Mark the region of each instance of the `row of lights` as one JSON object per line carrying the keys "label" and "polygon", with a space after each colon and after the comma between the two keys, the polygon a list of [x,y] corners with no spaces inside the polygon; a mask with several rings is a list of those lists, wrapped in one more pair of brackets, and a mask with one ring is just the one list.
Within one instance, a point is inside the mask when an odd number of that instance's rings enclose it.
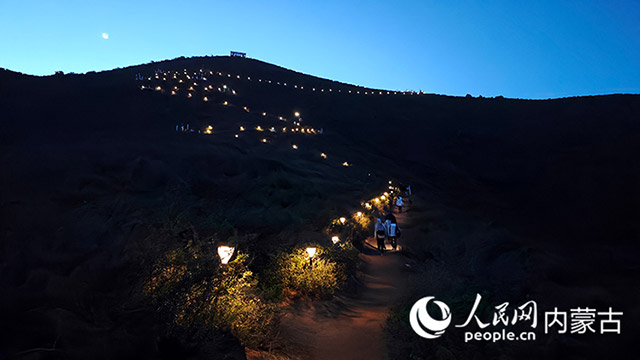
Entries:
{"label": "row of lights", "polygon": [[[323,129],[317,131],[315,128],[302,127],[301,125],[300,112],[295,110],[294,114],[295,118],[299,120],[293,122],[296,126],[289,129],[291,133],[316,134],[323,134]],[[284,121],[288,121],[287,119],[281,116],[277,116],[278,120]],[[178,89],[175,85],[171,93],[175,95]],[[243,110],[250,113],[251,112],[249,108],[243,105]],[[158,86],[154,89],[157,91],[162,91],[162,86]],[[192,98],[193,96],[192,92],[188,92],[187,95],[188,98]],[[202,98],[204,102],[208,102],[210,100],[206,96]],[[222,105],[226,106],[230,105],[228,101],[224,101]],[[276,132],[275,127],[271,127],[270,130],[272,132]],[[263,116],[267,116],[267,112],[262,112],[261,115]],[[255,130],[263,131],[259,126]],[[143,84],[140,89],[147,89]],[[223,88],[227,89],[227,86],[223,84]],[[190,91],[194,91],[193,87],[190,87]],[[286,132],[287,128],[283,128],[283,132]],[[213,88],[210,84],[208,88]],[[243,127],[241,127],[241,131],[244,131]],[[194,82],[194,86],[198,84]],[[158,78],[157,74],[155,78]],[[207,78],[202,78],[205,80]],[[235,136],[236,138],[239,136]],[[234,92],[235,95],[235,89]]]}
{"label": "row of lights", "polygon": [[[300,112],[295,110],[294,116],[298,121],[294,121],[295,127],[288,129],[293,133],[314,134],[323,133],[323,130],[318,131],[314,128],[306,128],[301,126]],[[162,80],[166,81],[167,72],[156,72],[155,78],[160,79],[159,73],[163,74]],[[213,128],[209,125],[204,131],[205,134],[213,134]],[[181,84],[183,80],[177,77],[178,72],[173,73],[173,79],[178,79]],[[345,161],[341,165],[344,167],[349,167],[353,165],[346,161]],[[187,79],[191,80],[191,77],[185,68],[183,74],[186,75]],[[193,86],[197,86],[197,82],[194,81],[192,86],[190,86],[189,91],[194,91]],[[255,130],[261,132],[265,130],[260,126],[256,126]],[[327,159],[327,155],[323,152],[319,155],[323,159]],[[178,86],[173,86],[172,95],[178,90]],[[269,143],[265,137],[259,140],[262,143]],[[162,86],[156,86],[155,91],[162,91]],[[277,116],[278,120],[287,121],[283,116]],[[275,127],[271,127],[268,131],[275,133],[276,131]],[[243,105],[243,110],[250,113],[250,109]],[[297,150],[299,149],[298,145],[293,144],[292,149]],[[242,132],[246,130],[244,126],[240,126],[239,130]],[[228,100],[221,103],[225,106],[229,106]],[[213,89],[213,85],[205,86],[205,89]],[[204,96],[203,101],[207,102],[209,101],[208,97]],[[283,127],[282,132],[286,133],[288,127]],[[202,81],[207,81],[206,76],[201,76]],[[193,96],[191,92],[188,92],[187,97],[190,98]],[[267,116],[267,112],[262,112],[261,116]],[[234,134],[234,138],[239,138],[239,134]],[[219,72],[216,75],[223,76],[223,73]],[[227,85],[223,85],[223,89],[228,89]],[[198,73],[193,73],[196,78],[198,77]],[[204,72],[201,68],[200,73],[203,74]],[[208,72],[213,75],[213,70]],[[140,88],[145,89],[144,84]],[[249,76],[246,80],[251,80]],[[239,74],[236,78],[240,79]],[[232,75],[227,74],[229,78]],[[147,80],[151,80],[150,76]],[[281,83],[277,82],[278,86]],[[232,91],[235,95],[235,90]]]}
{"label": "row of lights", "polygon": [[[354,90],[345,90],[345,93],[352,94],[377,95],[422,95],[427,94],[423,91],[392,91],[374,90],[370,89],[366,91]],[[232,76],[232,74],[219,72],[209,71],[209,75],[216,75],[221,77],[234,78],[244,80],[245,77],[238,75]],[[285,82],[258,79],[259,83],[275,84],[276,85],[288,86],[289,85]],[[304,90],[304,86],[293,85],[294,89]],[[188,79],[192,79],[187,73],[185,68],[184,73]],[[314,92],[319,91],[313,86],[310,91]],[[248,81],[252,81],[251,77],[247,75],[246,80]],[[325,92],[325,88],[320,88],[319,92]],[[333,88],[329,88],[327,92],[333,92]],[[342,94],[342,89],[338,89],[337,92]],[[193,72],[194,76],[198,76],[198,72]],[[200,74],[207,72],[201,69]],[[156,74],[155,78],[160,79],[159,75]],[[207,77],[201,77],[206,81]],[[162,79],[166,81],[166,76]],[[173,78],[176,79],[175,73]],[[151,80],[150,76],[147,80]],[[179,82],[182,82],[181,78]]]}

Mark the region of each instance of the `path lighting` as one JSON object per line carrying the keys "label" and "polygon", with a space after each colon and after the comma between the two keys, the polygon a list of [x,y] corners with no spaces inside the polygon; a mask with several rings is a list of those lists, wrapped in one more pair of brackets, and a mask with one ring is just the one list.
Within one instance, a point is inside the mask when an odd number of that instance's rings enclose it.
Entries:
{"label": "path lighting", "polygon": [[344,225],[346,222],[346,218],[344,217],[340,217],[339,220],[342,225]]}
{"label": "path lighting", "polygon": [[230,246],[223,245],[218,247],[218,254],[220,258],[222,264],[227,264],[233,255],[235,248]]}
{"label": "path lighting", "polygon": [[305,249],[309,257],[310,265],[310,270],[311,276],[313,273],[313,258],[316,252],[317,248],[315,247],[309,247]]}
{"label": "path lighting", "polygon": [[333,244],[337,244],[340,240],[338,236],[332,236],[331,241],[332,239]]}

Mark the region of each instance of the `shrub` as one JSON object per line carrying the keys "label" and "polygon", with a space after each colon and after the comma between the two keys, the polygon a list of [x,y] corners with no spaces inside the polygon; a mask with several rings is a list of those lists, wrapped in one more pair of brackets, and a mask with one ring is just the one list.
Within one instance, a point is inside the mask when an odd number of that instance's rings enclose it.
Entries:
{"label": "shrub", "polygon": [[144,293],[151,297],[159,312],[165,314],[173,325],[196,337],[200,334],[207,334],[211,328],[229,330],[245,345],[252,347],[264,347],[273,337],[274,324],[277,320],[277,311],[275,306],[265,303],[260,297],[253,274],[247,267],[248,256],[244,254],[240,255],[226,265],[220,266],[213,244],[195,245],[192,240],[187,245],[181,248],[171,250],[155,264],[151,276],[144,286]]}
{"label": "shrub", "polygon": [[343,284],[346,278],[346,273],[344,265],[336,262],[336,257],[333,251],[318,247],[315,255],[312,260],[312,264],[306,251],[306,247],[299,247],[290,252],[283,252],[276,258],[275,265],[275,269],[272,269],[269,279],[275,286],[292,295],[301,295],[319,298],[329,298]]}

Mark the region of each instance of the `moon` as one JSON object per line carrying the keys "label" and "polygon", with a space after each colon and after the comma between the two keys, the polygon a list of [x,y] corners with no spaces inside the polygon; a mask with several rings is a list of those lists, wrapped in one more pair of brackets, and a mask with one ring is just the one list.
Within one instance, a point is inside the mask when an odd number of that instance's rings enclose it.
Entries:
{"label": "moon", "polygon": [[101,35],[104,40],[105,38],[105,40],[109,39],[109,34],[104,32],[101,34]]}

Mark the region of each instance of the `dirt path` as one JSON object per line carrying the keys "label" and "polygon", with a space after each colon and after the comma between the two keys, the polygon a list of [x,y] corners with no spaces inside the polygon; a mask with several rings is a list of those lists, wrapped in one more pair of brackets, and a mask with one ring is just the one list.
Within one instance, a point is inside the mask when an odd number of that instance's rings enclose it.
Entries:
{"label": "dirt path", "polygon": [[[364,283],[360,292],[354,297],[338,297],[335,301],[296,303],[282,319],[283,336],[290,342],[292,348],[304,359],[387,359],[386,341],[383,330],[390,307],[405,287],[407,274],[404,270],[406,258],[398,252],[387,252],[382,255],[375,249],[374,239],[370,237],[364,253],[360,255],[365,264],[363,271]],[[398,225],[402,228],[405,220],[405,214],[397,214]],[[386,247],[391,250],[390,244]]]}

